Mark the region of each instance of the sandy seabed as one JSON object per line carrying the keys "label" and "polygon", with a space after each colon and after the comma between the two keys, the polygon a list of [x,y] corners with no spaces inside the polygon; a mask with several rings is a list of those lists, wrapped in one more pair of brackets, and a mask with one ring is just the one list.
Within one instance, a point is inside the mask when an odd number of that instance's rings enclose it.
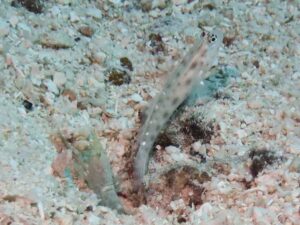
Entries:
{"label": "sandy seabed", "polygon": [[[281,1],[246,1],[230,0],[193,1],[179,0],[131,1],[109,0],[104,1],[58,0],[45,1],[40,8],[29,7],[22,1],[0,0],[0,225],[27,224],[96,224],[299,224],[300,218],[300,4],[299,0]],[[216,60],[215,69],[226,66],[239,72],[214,93],[207,92],[175,118],[165,133],[167,138],[160,138],[149,164],[148,184],[142,200],[133,193],[131,169],[134,143],[141,124],[140,113],[154,96],[161,91],[170,70],[178,65],[203,29],[210,30],[216,27],[224,32],[224,39]],[[73,161],[72,150],[63,143],[63,139],[80,152],[87,151],[90,145],[88,137],[91,131],[97,134],[102,146],[107,152],[117,184],[117,193],[126,213],[119,213],[108,207],[103,206],[99,197],[68,170]],[[200,171],[189,165],[180,166],[180,161],[203,165]],[[202,115],[196,119],[191,121],[191,115]]]}

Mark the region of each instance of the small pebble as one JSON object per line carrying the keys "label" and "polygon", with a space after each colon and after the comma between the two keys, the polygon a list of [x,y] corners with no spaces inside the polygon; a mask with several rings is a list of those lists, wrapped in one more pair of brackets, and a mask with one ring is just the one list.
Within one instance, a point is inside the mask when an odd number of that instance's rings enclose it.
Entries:
{"label": "small pebble", "polygon": [[67,80],[65,74],[66,73],[60,72],[55,72],[53,76],[53,81],[58,87],[62,87],[66,82]]}
{"label": "small pebble", "polygon": [[27,9],[29,11],[38,14],[43,12],[43,6],[40,0],[13,0],[11,3],[12,6],[16,7],[20,5]]}
{"label": "small pebble", "polygon": [[120,60],[121,66],[131,71],[133,71],[133,67],[131,62],[127,57],[124,57],[120,58]]}
{"label": "small pebble", "polygon": [[19,23],[18,22],[17,27],[19,30],[22,36],[27,37],[29,37],[30,34],[32,34],[32,31],[30,27],[25,23]]}
{"label": "small pebble", "polygon": [[59,90],[55,83],[51,80],[48,79],[43,82],[46,86],[49,91],[55,94],[58,94],[59,92]]}
{"label": "small pebble", "polygon": [[139,102],[138,103],[143,101],[143,99],[139,94],[135,93],[132,95],[131,95],[130,99],[135,102]]}
{"label": "small pebble", "polygon": [[65,89],[62,93],[62,95],[68,97],[69,100],[71,101],[75,101],[77,99],[76,94],[75,92],[69,89]]}
{"label": "small pebble", "polygon": [[33,109],[33,105],[30,101],[26,100],[23,101],[23,106],[24,106],[26,110],[31,111]]}
{"label": "small pebble", "polygon": [[151,33],[148,38],[149,38],[150,43],[150,47],[152,47],[152,48],[150,52],[153,54],[157,54],[159,52],[164,52],[165,50],[165,45],[163,41],[162,36],[160,34],[152,33]]}
{"label": "small pebble", "polygon": [[50,33],[45,33],[39,37],[37,41],[36,42],[40,44],[44,47],[56,49],[60,49],[71,48],[74,44],[73,39],[69,37],[66,33],[62,32],[52,32]]}
{"label": "small pebble", "polygon": [[245,116],[243,119],[244,122],[248,125],[256,122],[256,119],[254,117],[250,116]]}
{"label": "small pebble", "polygon": [[70,12],[69,17],[70,21],[74,23],[75,22],[81,21],[80,20],[80,19],[78,15],[74,12]]}
{"label": "small pebble", "polygon": [[54,7],[49,8],[49,12],[54,16],[58,16],[61,12],[60,7],[56,5],[52,6]]}
{"label": "small pebble", "polygon": [[247,106],[251,109],[258,109],[262,107],[263,106],[263,102],[261,100],[257,99],[253,100],[248,101]]}
{"label": "small pebble", "polygon": [[8,23],[5,21],[1,19],[0,20],[0,37],[4,37],[4,36],[8,35],[10,30],[9,29],[9,23]]}
{"label": "small pebble", "polygon": [[13,28],[15,28],[19,21],[19,17],[17,16],[12,16],[9,20],[9,22]]}
{"label": "small pebble", "polygon": [[91,27],[87,26],[84,26],[80,27],[78,31],[83,35],[87,37],[91,37],[94,33],[94,31]]}
{"label": "small pebble", "polygon": [[104,63],[106,59],[106,54],[104,52],[100,51],[95,51],[91,50],[93,51],[88,55],[88,57],[91,62],[91,63],[95,63],[100,64],[98,65],[104,64]]}
{"label": "small pebble", "polygon": [[74,40],[76,42],[78,42],[82,39],[80,37],[76,37]]}
{"label": "small pebble", "polygon": [[88,224],[92,225],[96,225],[101,224],[102,221],[101,218],[93,214],[90,214],[88,217]]}
{"label": "small pebble", "polygon": [[60,215],[58,216],[56,216],[56,221],[59,223],[57,224],[64,225],[73,225],[75,221],[74,217],[75,216],[71,215],[60,213]]}
{"label": "small pebble", "polygon": [[95,8],[90,8],[86,10],[86,15],[94,18],[95,19],[101,19],[102,17],[102,13],[99,9]]}
{"label": "small pebble", "polygon": [[90,205],[86,207],[85,211],[89,211],[87,212],[93,211],[93,206]]}
{"label": "small pebble", "polygon": [[108,81],[115,85],[119,86],[123,84],[129,84],[131,82],[131,78],[130,77],[127,73],[128,72],[120,70],[114,69],[112,69],[108,74]]}
{"label": "small pebble", "polygon": [[247,136],[247,134],[244,130],[240,129],[239,129],[234,133],[236,133],[239,139],[241,139]]}

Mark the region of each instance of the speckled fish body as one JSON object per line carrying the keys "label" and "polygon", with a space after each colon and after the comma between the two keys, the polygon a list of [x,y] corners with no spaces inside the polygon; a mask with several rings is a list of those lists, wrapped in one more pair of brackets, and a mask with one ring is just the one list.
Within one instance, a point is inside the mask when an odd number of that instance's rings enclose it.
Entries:
{"label": "speckled fish body", "polygon": [[194,85],[205,79],[208,71],[217,57],[218,50],[223,40],[223,36],[221,32],[217,30],[210,33],[203,33],[201,40],[196,41],[195,45],[190,50],[175,70],[171,72],[162,90],[153,100],[147,112],[147,118],[142,127],[138,142],[138,151],[135,160],[135,173],[139,182],[143,182],[143,178],[147,170],[150,155],[155,141],[160,132],[178,107],[187,97]]}

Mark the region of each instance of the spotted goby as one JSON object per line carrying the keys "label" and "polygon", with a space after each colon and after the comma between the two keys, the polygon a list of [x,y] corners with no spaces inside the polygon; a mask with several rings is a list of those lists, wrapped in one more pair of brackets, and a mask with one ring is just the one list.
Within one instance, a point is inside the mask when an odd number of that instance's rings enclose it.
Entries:
{"label": "spotted goby", "polygon": [[157,96],[155,96],[147,110],[146,114],[147,118],[141,128],[141,131],[139,135],[137,145],[138,149],[134,164],[134,171],[136,180],[138,184],[142,184],[144,175],[146,174],[151,153],[153,146],[158,135],[180,104],[184,101],[191,91],[194,86],[204,80],[208,75],[208,71],[217,58],[219,48],[220,48],[223,38],[222,32],[216,29],[211,32],[203,32],[200,38],[196,41],[194,46],[189,51],[178,66],[174,70],[170,72],[162,90]]}

